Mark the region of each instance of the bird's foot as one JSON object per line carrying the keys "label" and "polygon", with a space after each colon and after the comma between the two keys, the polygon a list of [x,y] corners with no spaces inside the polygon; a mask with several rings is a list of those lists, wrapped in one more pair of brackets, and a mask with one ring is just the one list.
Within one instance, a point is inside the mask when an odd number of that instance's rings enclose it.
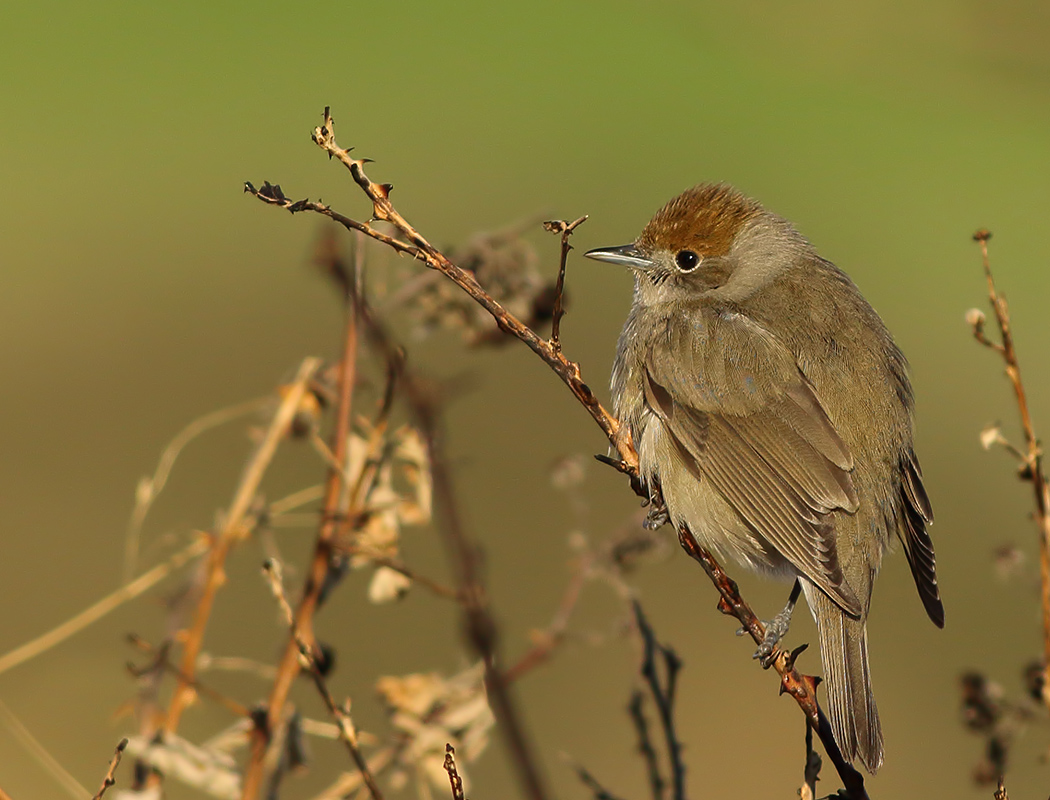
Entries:
{"label": "bird's foot", "polygon": [[650,507],[643,525],[644,529],[655,530],[661,527],[670,521],[669,513],[658,485],[654,484],[649,486],[648,499],[643,502],[643,507],[647,505]]}
{"label": "bird's foot", "polygon": [[[765,633],[762,641],[752,657],[759,661],[764,669],[769,667],[773,662],[777,646],[789,630],[792,614],[802,586],[796,581],[786,606],[771,620],[762,620]],[[743,627],[737,631],[737,635],[744,635],[747,631]]]}
{"label": "bird's foot", "polygon": [[764,621],[765,635],[762,642],[753,655],[754,659],[759,660],[764,669],[771,665],[777,646],[781,640],[788,632],[791,618],[795,603],[790,603],[770,621]]}
{"label": "bird's foot", "polygon": [[643,527],[649,530],[655,530],[661,527],[669,521],[669,514],[666,507],[661,501],[659,505],[655,505],[649,510],[643,525]]}

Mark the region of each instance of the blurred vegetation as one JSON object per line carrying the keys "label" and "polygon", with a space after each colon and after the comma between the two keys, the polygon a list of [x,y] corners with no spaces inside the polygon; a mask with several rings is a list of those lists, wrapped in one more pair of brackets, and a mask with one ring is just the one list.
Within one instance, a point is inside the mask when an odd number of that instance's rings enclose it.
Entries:
{"label": "blurred vegetation", "polygon": [[[918,400],[918,444],[932,500],[948,627],[939,633],[926,622],[902,557],[890,558],[876,592],[871,629],[874,676],[887,738],[887,766],[870,785],[873,796],[988,796],[970,780],[982,744],[960,725],[958,675],[972,668],[1020,692],[1023,668],[1041,650],[1028,493],[1001,454],[982,452],[977,432],[998,418],[1016,439],[1010,395],[998,363],[971,341],[962,314],[985,296],[972,230],[989,227],[999,286],[1008,295],[1037,430],[1050,430],[1048,219],[1050,214],[1050,8],[1043,3],[932,0],[920,6],[901,2],[506,4],[417,2],[327,9],[249,4],[12,3],[0,13],[0,146],[4,154],[0,231],[5,285],[0,297],[0,361],[6,378],[0,513],[3,653],[113,590],[121,581],[123,540],[136,483],[183,424],[209,411],[263,394],[290,378],[303,355],[337,356],[341,308],[326,282],[309,269],[317,221],[280,215],[241,195],[242,181],[279,181],[290,196],[316,196],[359,216],[367,212],[353,186],[307,139],[325,104],[334,107],[342,143],[375,160],[371,177],[394,183],[398,207],[435,243],[448,246],[536,215],[591,219],[575,236],[577,248],[625,243],[668,197],[701,180],[729,180],[791,220],[862,287],[911,359]],[[581,508],[550,488],[551,467],[564,455],[605,451],[599,431],[521,347],[466,353],[454,332],[413,343],[412,363],[465,386],[449,409],[449,440],[470,529],[485,544],[488,579],[510,652],[551,615],[566,581],[571,530],[601,539],[635,511],[636,503],[612,471],[588,469]],[[638,575],[653,626],[682,656],[678,724],[694,792],[763,797],[797,785],[802,768],[801,722],[714,608],[714,594],[688,559],[679,556]],[[0,680],[0,697],[75,777],[94,788],[126,724],[114,715],[131,693],[122,634],[157,632],[164,614],[161,591]],[[557,758],[565,750],[627,797],[645,791],[623,706],[636,666],[630,647],[614,640],[598,647],[576,642],[520,686],[521,703],[558,796],[583,796],[575,777]],[[417,594],[364,616],[364,581],[325,611],[359,646],[339,685],[365,716],[376,711],[374,676],[436,669],[450,675],[466,665],[453,613]],[[252,445],[235,425],[191,446],[146,525],[145,564],[188,529],[210,527]],[[601,396],[631,288],[628,275],[571,257],[563,342]],[[231,564],[231,579],[256,588],[219,612],[212,635],[271,661],[281,640],[253,550]],[[55,796],[53,780],[0,728],[0,786],[20,800]],[[1015,798],[1040,796],[1050,780],[1041,733],[1013,748],[1009,788]],[[506,795],[509,767],[494,747],[472,772],[478,798]],[[317,480],[316,461],[303,457],[273,476],[268,495]],[[769,612],[780,607],[784,588],[740,575],[748,599]],[[440,549],[428,536],[413,534],[405,558],[441,569]],[[543,280],[557,269],[557,242],[539,231],[531,235]],[[225,718],[202,706],[189,713],[185,728],[203,738]],[[609,623],[610,606],[598,595],[581,608],[583,631]],[[766,759],[758,771],[723,746],[730,737],[747,738]],[[1026,561],[1004,582],[992,554],[1011,543]],[[378,259],[392,283],[413,274],[408,260]],[[506,452],[515,454],[515,474],[493,465]]]}

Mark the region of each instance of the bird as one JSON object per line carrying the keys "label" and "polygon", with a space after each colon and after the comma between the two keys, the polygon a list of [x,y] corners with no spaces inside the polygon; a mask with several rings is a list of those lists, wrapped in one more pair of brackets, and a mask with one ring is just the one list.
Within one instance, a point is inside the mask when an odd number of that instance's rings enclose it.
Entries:
{"label": "bird", "polygon": [[[900,541],[926,613],[937,628],[945,625],[934,548],[927,529],[934,517],[913,443],[913,394],[906,360],[882,320],[846,273],[822,257],[794,225],[726,183],[704,183],[684,191],[659,210],[632,244],[589,250],[586,257],[630,268],[636,278],[632,305],[617,344],[611,382],[613,411],[638,453],[638,477],[653,503],[650,526],[669,521],[721,559],[730,558],[751,570],[796,581],[816,621],[832,732],[843,756],[875,773],[884,761],[884,739],[871,681],[866,627],[874,582],[892,535]],[[777,616],[756,656],[768,657],[786,627],[798,588],[785,610]]]}

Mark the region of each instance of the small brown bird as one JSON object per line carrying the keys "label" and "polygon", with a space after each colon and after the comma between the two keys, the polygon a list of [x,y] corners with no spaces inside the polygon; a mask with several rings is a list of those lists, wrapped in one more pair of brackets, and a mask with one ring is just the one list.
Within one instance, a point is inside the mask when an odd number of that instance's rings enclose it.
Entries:
{"label": "small brown bird", "polygon": [[[869,672],[866,629],[873,583],[892,532],[900,538],[925,610],[939,628],[945,620],[936,577],[934,547],[925,527],[934,519],[912,442],[913,399],[905,359],[883,323],[846,274],[821,257],[790,223],[726,185],[698,185],[675,198],[657,213],[632,245],[588,251],[588,257],[630,267],[635,273],[634,303],[618,343],[612,379],[614,409],[638,450],[641,476],[658,508],[650,522],[685,525],[704,547],[758,571],[793,578],[800,583],[818,627],[832,729],[843,755],[875,772],[883,762],[883,739]],[[785,630],[798,586],[788,607],[775,621],[757,656],[768,656]]]}

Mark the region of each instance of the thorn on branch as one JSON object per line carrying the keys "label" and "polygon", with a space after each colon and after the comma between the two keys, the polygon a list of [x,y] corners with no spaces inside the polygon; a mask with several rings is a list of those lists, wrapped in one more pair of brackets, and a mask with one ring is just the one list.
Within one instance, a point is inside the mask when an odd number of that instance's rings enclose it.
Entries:
{"label": "thorn on branch", "polygon": [[803,643],[790,652],[785,661],[786,668],[793,669],[797,659],[804,651],[808,649],[809,645],[808,643]]}

